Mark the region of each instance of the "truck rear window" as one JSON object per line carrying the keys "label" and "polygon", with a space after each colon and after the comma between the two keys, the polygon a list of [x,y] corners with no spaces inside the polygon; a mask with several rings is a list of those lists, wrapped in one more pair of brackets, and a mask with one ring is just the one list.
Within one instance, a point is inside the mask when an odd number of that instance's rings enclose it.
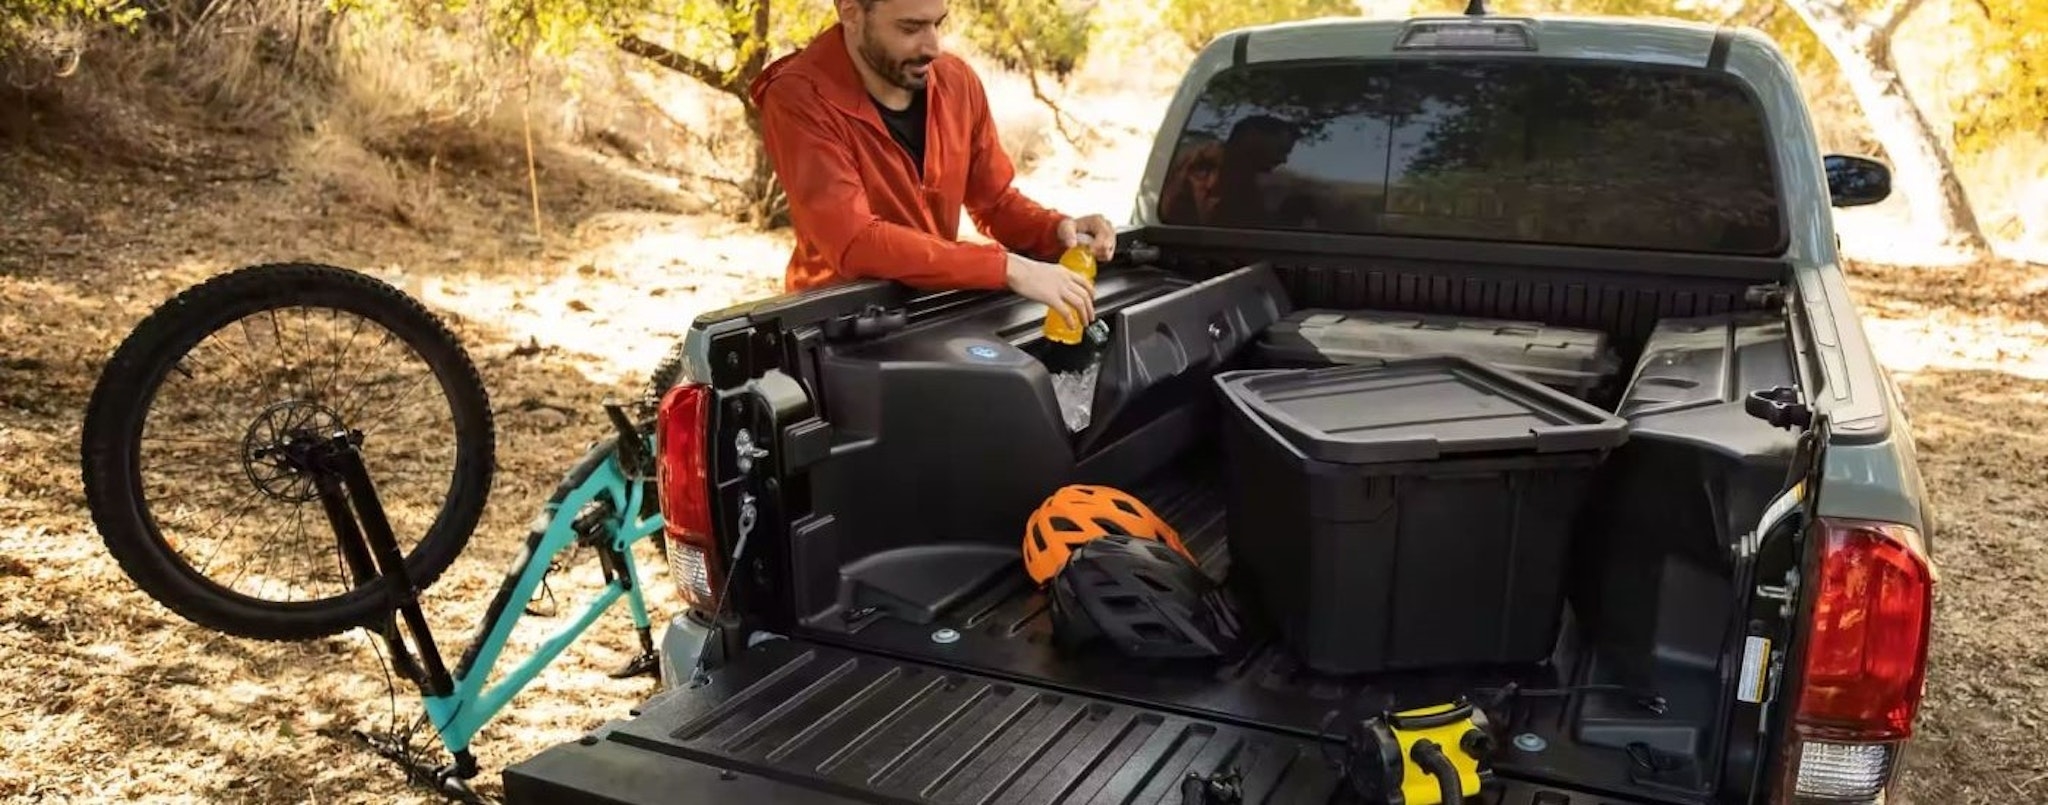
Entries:
{"label": "truck rear window", "polygon": [[1781,251],[1784,235],[1763,114],[1755,101],[1730,76],[1652,67],[1593,63],[1484,61],[1314,61],[1258,64],[1229,69],[1212,80],[1198,100],[1173,156],[1160,198],[1159,220],[1167,224],[1457,238],[1720,253],[1767,254]]}

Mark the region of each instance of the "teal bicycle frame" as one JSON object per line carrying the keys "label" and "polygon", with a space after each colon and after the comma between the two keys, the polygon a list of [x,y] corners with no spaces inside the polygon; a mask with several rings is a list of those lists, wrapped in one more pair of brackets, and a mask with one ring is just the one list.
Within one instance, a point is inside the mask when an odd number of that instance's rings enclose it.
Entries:
{"label": "teal bicycle frame", "polygon": [[[381,628],[396,670],[419,685],[428,720],[455,762],[428,772],[443,786],[461,789],[461,780],[476,776],[478,766],[469,748],[476,734],[604,613],[626,598],[642,651],[615,679],[658,670],[642,583],[633,551],[639,541],[662,532],[663,518],[646,497],[651,489],[653,440],[642,437],[617,408],[607,405],[620,435],[591,449],[557,487],[527,535],[525,549],[508,573],[452,675],[443,663],[371,480],[350,435],[323,440],[318,449],[316,484],[345,556],[360,578],[386,574],[394,604]],[[579,614],[509,671],[503,680],[487,686],[513,631],[561,551],[579,543],[595,548],[604,570],[606,586]],[[386,756],[411,764],[408,747],[380,745]],[[397,617],[403,617],[417,653],[399,637]]]}
{"label": "teal bicycle frame", "polygon": [[[454,691],[446,696],[425,696],[425,709],[450,753],[466,751],[475,734],[604,613],[624,596],[646,652],[651,652],[649,619],[632,548],[639,540],[662,532],[662,515],[641,516],[649,486],[626,478],[614,450],[580,483],[546,506],[536,531],[530,534],[527,549],[506,579],[510,591],[503,590],[453,675]],[[512,632],[549,569],[553,557],[580,538],[574,526],[580,512],[602,494],[617,502],[606,515],[602,531],[610,540],[598,549],[618,559],[617,573],[573,621],[557,631],[495,685],[486,686]]]}

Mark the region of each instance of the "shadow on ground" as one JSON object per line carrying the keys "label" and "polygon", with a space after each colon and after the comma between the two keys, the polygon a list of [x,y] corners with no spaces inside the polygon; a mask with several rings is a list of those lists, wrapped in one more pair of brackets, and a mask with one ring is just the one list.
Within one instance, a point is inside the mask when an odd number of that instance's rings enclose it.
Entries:
{"label": "shadow on ground", "polygon": [[1936,520],[1933,550],[1940,577],[1927,694],[1906,767],[1907,800],[1924,804],[2039,801],[2048,798],[2048,751],[2037,738],[2048,718],[2048,642],[2039,638],[2048,616],[2048,533],[2040,529],[2048,514],[2048,382],[1985,370],[1958,371],[1928,370],[1900,378]]}
{"label": "shadow on ground", "polygon": [[[148,311],[188,286],[233,267],[272,260],[315,260],[365,270],[412,290],[438,277],[458,278],[467,288],[528,287],[589,244],[536,244],[518,237],[522,199],[488,183],[452,185],[442,227],[411,228],[342,201],[321,206],[327,189],[286,172],[245,181],[198,180],[143,168],[78,169],[17,151],[0,153],[0,218],[14,222],[0,240],[0,330],[8,333],[0,361],[0,603],[0,750],[0,800],[129,799],[247,802],[429,802],[433,797],[406,787],[397,768],[345,738],[353,727],[384,728],[394,712],[404,722],[419,714],[418,696],[399,681],[395,704],[378,656],[362,632],[306,643],[264,643],[220,636],[186,622],[138,592],[105,551],[85,509],[78,464],[82,412],[106,357]],[[616,381],[596,383],[558,347],[537,346],[492,318],[429,303],[448,319],[481,371],[496,413],[498,468],[483,522],[446,576],[427,591],[426,610],[446,658],[458,657],[509,564],[520,554],[526,525],[564,472],[609,428],[599,404],[607,395],[636,393],[647,365],[615,369]],[[653,691],[651,681],[605,678],[635,647],[622,607],[563,655],[477,739],[483,793],[496,792],[502,766],[617,716]],[[629,207],[630,188],[604,189],[601,173],[552,171],[550,219],[569,236],[594,211]],[[663,568],[651,555],[642,558],[657,619],[676,606]],[[530,652],[561,620],[528,617],[514,636],[510,655]],[[551,583],[565,610],[597,584],[593,567]],[[680,262],[657,267],[687,281],[694,267]]]}

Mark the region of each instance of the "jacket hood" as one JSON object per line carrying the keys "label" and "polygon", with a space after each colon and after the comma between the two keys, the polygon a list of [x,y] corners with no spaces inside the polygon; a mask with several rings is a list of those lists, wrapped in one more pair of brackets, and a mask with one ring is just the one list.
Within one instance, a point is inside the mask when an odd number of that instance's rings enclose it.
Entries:
{"label": "jacket hood", "polygon": [[847,111],[857,110],[866,93],[845,45],[843,24],[835,22],[803,47],[771,62],[750,84],[749,96],[757,107],[763,103],[770,87],[779,81],[802,80],[811,84],[818,93]]}

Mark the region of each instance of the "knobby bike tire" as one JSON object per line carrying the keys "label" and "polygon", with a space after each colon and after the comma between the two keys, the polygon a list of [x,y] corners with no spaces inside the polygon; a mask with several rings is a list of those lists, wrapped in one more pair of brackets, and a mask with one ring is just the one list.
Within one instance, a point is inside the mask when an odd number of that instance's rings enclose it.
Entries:
{"label": "knobby bike tire", "polygon": [[641,401],[644,413],[652,414],[668,390],[685,379],[687,356],[687,339],[678,339],[651,371],[642,393]]}
{"label": "knobby bike tire", "polygon": [[297,306],[329,307],[357,315],[383,327],[427,364],[449,405],[455,427],[455,463],[448,495],[405,562],[415,588],[423,589],[437,579],[466,545],[485,507],[494,468],[494,424],[486,389],[472,360],[443,321],[401,290],[368,276],[334,266],[278,262],[241,268],[187,289],[148,315],[118,347],[101,373],[88,405],[82,431],[82,472],[89,509],[105,545],[127,576],[148,596],[195,624],[232,635],[263,640],[306,640],[337,634],[389,614],[387,582],[382,576],[339,595],[310,601],[280,601],[246,595],[222,586],[193,569],[170,547],[143,501],[139,454],[145,419],[164,379],[192,348],[218,330],[251,314]]}
{"label": "knobby bike tire", "polygon": [[[670,389],[686,380],[688,338],[679,338],[651,371],[641,397],[642,413],[650,417],[657,415],[659,403]],[[664,563],[668,562],[667,539],[658,537],[655,541],[658,553]],[[659,505],[658,485],[650,483],[649,498],[650,505]],[[650,418],[641,426],[645,433],[658,426],[658,422]],[[654,446],[655,459],[658,463],[658,445]]]}

